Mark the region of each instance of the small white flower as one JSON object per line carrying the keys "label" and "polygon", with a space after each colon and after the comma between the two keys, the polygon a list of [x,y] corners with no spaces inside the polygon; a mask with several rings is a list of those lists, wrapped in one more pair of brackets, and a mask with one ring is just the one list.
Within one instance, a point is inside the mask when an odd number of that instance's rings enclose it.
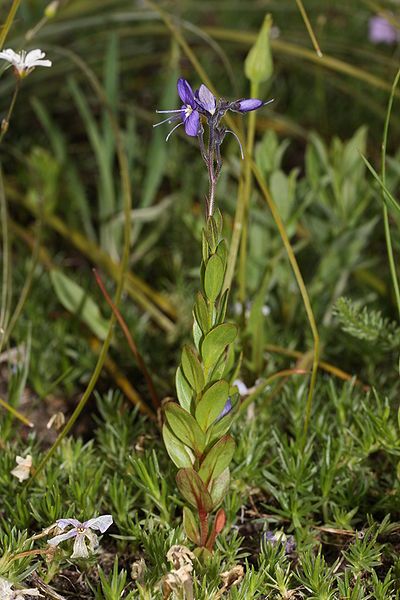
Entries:
{"label": "small white flower", "polygon": [[45,59],[44,61],[45,53],[38,49],[32,50],[28,52],[24,51],[16,52],[11,49],[6,49],[0,52],[0,59],[7,61],[13,66],[16,73],[20,78],[27,76],[36,66],[48,67],[52,67],[52,61]]}
{"label": "small white flower", "polygon": [[41,593],[35,588],[28,589],[12,590],[13,584],[12,584],[4,578],[0,578],[0,596],[1,600],[25,600],[25,596],[30,596],[43,597]]}
{"label": "small white flower", "polygon": [[[72,558],[87,558],[89,554],[88,548],[93,553],[98,545],[98,539],[92,530],[99,530],[102,534],[112,525],[113,519],[111,515],[103,515],[98,517],[90,519],[82,523],[75,519],[70,518],[57,520],[56,524],[59,529],[63,530],[72,524],[73,528],[67,532],[56,536],[48,541],[48,545],[56,546],[63,541],[71,538],[75,538],[73,550]],[[88,540],[88,547],[87,548],[85,537]]]}
{"label": "small white flower", "polygon": [[30,475],[30,471],[32,466],[32,456],[27,454],[26,458],[19,456],[16,457],[17,466],[11,472],[12,475],[18,478],[19,481],[21,482],[28,479]]}

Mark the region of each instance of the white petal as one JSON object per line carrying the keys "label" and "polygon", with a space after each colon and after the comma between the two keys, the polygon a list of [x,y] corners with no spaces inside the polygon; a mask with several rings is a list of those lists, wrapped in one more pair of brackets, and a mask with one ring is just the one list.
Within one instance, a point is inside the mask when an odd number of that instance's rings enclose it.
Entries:
{"label": "white petal", "polygon": [[14,593],[11,588],[12,588],[12,584],[5,579],[4,578],[0,578],[0,596],[2,600],[11,600],[14,594]]}
{"label": "white petal", "polygon": [[30,474],[30,470],[32,465],[32,458],[30,454],[25,458],[18,456],[16,458],[17,466],[10,473],[17,478],[21,482],[29,478]]}
{"label": "white petal", "polygon": [[[21,594],[21,599],[25,595],[40,597],[44,597],[43,596],[36,588],[29,588],[31,589],[26,589],[18,590],[19,594]],[[18,596],[17,598],[14,600],[17,600]]]}
{"label": "white petal", "polygon": [[96,530],[100,530],[101,533],[103,533],[110,527],[113,522],[113,519],[111,515],[103,515],[98,517],[90,519],[82,524],[84,527]]}
{"label": "white petal", "polygon": [[98,546],[99,544],[97,535],[93,533],[90,529],[87,529],[87,530],[84,535],[88,538],[89,542],[89,548],[92,553],[93,553]]}
{"label": "white petal", "polygon": [[11,49],[6,49],[0,52],[0,59],[6,60],[12,64],[18,64],[21,58],[20,54],[15,52]]}
{"label": "white petal", "polygon": [[58,519],[56,522],[57,526],[61,529],[65,529],[67,526],[71,525],[75,527],[77,527],[81,526],[81,523],[76,519],[71,518],[68,518],[64,519]]}
{"label": "white petal", "polygon": [[45,60],[37,60],[33,63],[31,63],[28,65],[26,65],[30,68],[38,66],[47,67],[51,67],[52,65],[52,61],[47,59]]}
{"label": "white petal", "polygon": [[84,534],[78,534],[76,537],[74,544],[73,551],[73,555],[72,553],[71,558],[87,558],[89,555],[86,545],[85,541],[85,537]]}
{"label": "white petal", "polygon": [[30,51],[26,54],[25,60],[26,64],[28,64],[36,61],[36,60],[44,58],[45,54],[44,52],[39,49],[35,49]]}
{"label": "white petal", "polygon": [[73,529],[66,533],[55,536],[55,537],[48,540],[48,544],[52,546],[56,546],[63,541],[79,535],[76,530],[77,529]]}

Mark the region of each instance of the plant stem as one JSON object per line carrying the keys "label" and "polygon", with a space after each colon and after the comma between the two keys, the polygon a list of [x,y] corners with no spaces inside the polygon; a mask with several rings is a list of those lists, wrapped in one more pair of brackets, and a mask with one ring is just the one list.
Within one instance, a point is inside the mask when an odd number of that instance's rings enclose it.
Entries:
{"label": "plant stem", "polygon": [[[400,293],[399,284],[397,276],[391,237],[388,210],[386,203],[383,189],[382,188],[383,204],[383,216],[385,236],[390,271],[396,299],[397,307],[399,316],[400,318]],[[381,168],[381,177],[384,188],[386,186],[386,154],[388,134],[390,120],[395,92],[400,78],[400,69],[399,69],[394,80],[388,104],[384,128],[382,145]]]}
{"label": "plant stem", "polygon": [[[243,316],[245,312],[246,293],[248,236],[249,209],[250,201],[252,176],[251,165],[255,135],[256,121],[256,111],[249,112],[249,120],[246,145],[246,152],[244,170],[244,175],[243,194],[240,200],[243,204],[243,208],[241,212],[242,216],[242,228],[240,244],[239,271],[239,300],[242,304],[243,308]],[[259,84],[253,81],[251,82],[250,97],[253,98],[258,97]]]}
{"label": "plant stem", "polygon": [[16,13],[22,0],[13,0],[11,7],[8,14],[4,25],[0,34],[0,50],[2,50],[9,31],[14,19]]}
{"label": "plant stem", "polygon": [[296,0],[296,2],[304,22],[318,57],[322,59],[323,55],[316,37],[309,19],[303,4],[302,0]]}
{"label": "plant stem", "polygon": [[253,161],[252,163],[252,169],[264,197],[268,205],[277,227],[284,245],[298,285],[309,322],[314,342],[313,357],[313,363],[310,384],[305,410],[303,433],[303,448],[305,444],[311,413],[313,397],[318,369],[320,349],[320,339],[309,296],[294,253],[283,223],[276,205],[271,196],[262,174]]}
{"label": "plant stem", "polygon": [[200,530],[200,545],[204,547],[206,546],[208,535],[208,513],[203,510],[199,510]]}
{"label": "plant stem", "polygon": [[20,79],[17,75],[16,83],[10,106],[9,107],[7,115],[2,121],[1,125],[0,142],[1,143],[4,137],[7,132],[9,127],[9,123],[13,112],[16,101],[20,87]]}

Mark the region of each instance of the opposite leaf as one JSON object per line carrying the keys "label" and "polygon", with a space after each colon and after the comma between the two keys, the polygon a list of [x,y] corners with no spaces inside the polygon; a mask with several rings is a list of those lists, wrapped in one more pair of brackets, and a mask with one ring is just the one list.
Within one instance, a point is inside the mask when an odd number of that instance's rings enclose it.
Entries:
{"label": "opposite leaf", "polygon": [[205,392],[197,405],[195,415],[196,415],[196,419],[203,431],[206,431],[216,420],[223,410],[229,395],[229,384],[225,381],[218,381],[208,389]]}
{"label": "opposite leaf", "polygon": [[183,372],[186,378],[190,384],[197,393],[201,392],[204,386],[204,376],[202,368],[198,359],[194,351],[188,346],[184,346],[182,353],[182,357],[181,362]]}
{"label": "opposite leaf", "polygon": [[229,487],[230,479],[230,475],[229,468],[227,468],[215,479],[213,479],[210,485],[210,493],[212,500],[213,506],[214,508],[220,504],[228,491]]}
{"label": "opposite leaf", "polygon": [[202,463],[199,471],[199,475],[206,485],[208,486],[211,480],[218,478],[225,469],[230,465],[236,445],[233,439],[229,434],[218,441],[210,450]]}
{"label": "opposite leaf", "polygon": [[185,500],[199,511],[203,511],[207,513],[211,512],[213,508],[213,502],[209,493],[205,485],[197,473],[191,468],[186,468],[178,471],[176,478],[178,488]]}
{"label": "opposite leaf", "polygon": [[215,254],[210,257],[207,263],[205,270],[204,277],[204,288],[206,295],[210,302],[214,302],[218,296],[221,290],[223,284],[224,272],[224,266],[222,261],[219,256]]}
{"label": "opposite leaf", "polygon": [[174,402],[167,402],[164,408],[165,416],[173,434],[182,442],[194,450],[197,455],[201,455],[204,449],[205,443],[205,435],[193,417],[179,405]]}
{"label": "opposite leaf", "polygon": [[185,468],[190,467],[193,465],[195,458],[192,450],[176,437],[170,428],[168,424],[164,423],[162,433],[167,452],[171,459],[178,468]]}
{"label": "opposite leaf", "polygon": [[230,323],[223,323],[225,324],[218,325],[207,334],[204,339],[201,348],[201,353],[205,367],[209,369],[211,367],[218,361],[225,348],[235,340],[237,333],[237,329],[235,325]]}
{"label": "opposite leaf", "polygon": [[191,541],[197,545],[200,545],[200,534],[197,523],[195,517],[192,512],[186,505],[183,509],[183,524],[184,530],[187,536]]}

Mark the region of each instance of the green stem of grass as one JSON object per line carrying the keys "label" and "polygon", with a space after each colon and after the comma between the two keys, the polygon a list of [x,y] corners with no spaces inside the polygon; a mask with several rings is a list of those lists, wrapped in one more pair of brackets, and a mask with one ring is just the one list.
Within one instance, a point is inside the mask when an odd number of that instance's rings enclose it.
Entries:
{"label": "green stem of grass", "polygon": [[13,0],[12,4],[0,34],[0,50],[2,50],[9,31],[14,20],[17,11],[22,0]]}
{"label": "green stem of grass", "polygon": [[303,446],[305,445],[307,436],[312,407],[312,403],[318,369],[320,349],[320,339],[309,296],[295,256],[277,207],[273,200],[265,181],[260,171],[254,162],[252,162],[252,169],[262,193],[268,205],[277,227],[284,245],[292,268],[300,291],[312,333],[314,345],[313,352],[313,362],[309,390],[305,410],[303,433]]}
{"label": "green stem of grass", "polygon": [[[244,169],[244,176],[243,193],[238,201],[244,205],[239,214],[242,216],[242,227],[236,231],[241,231],[239,266],[239,274],[238,278],[239,286],[239,300],[242,304],[243,308],[243,316],[245,312],[247,272],[248,234],[249,210],[251,190],[252,178],[251,163],[252,159],[255,135],[257,114],[255,110],[249,113],[248,130],[246,144],[246,151]],[[258,98],[259,85],[257,82],[251,81],[250,98]],[[236,255],[229,253],[229,260],[236,262]],[[234,265],[228,270],[233,273],[234,269]]]}
{"label": "green stem of grass", "polygon": [[0,209],[2,242],[2,287],[1,297],[0,318],[0,353],[2,349],[6,338],[6,330],[8,325],[12,292],[11,262],[10,247],[8,224],[8,211],[6,198],[4,188],[2,174],[0,170]]}
{"label": "green stem of grass", "polygon": [[296,2],[302,17],[307,30],[315,50],[318,57],[320,58],[324,57],[316,37],[304,6],[302,0],[296,0]]}
{"label": "green stem of grass", "polygon": [[388,210],[383,190],[386,186],[386,155],[389,126],[395,92],[400,78],[400,70],[399,68],[393,83],[387,109],[383,135],[381,163],[381,178],[383,185],[382,191],[383,201],[383,217],[386,245],[389,264],[392,281],[395,294],[398,313],[400,319],[400,291],[395,262],[394,257],[392,241],[391,236]]}

